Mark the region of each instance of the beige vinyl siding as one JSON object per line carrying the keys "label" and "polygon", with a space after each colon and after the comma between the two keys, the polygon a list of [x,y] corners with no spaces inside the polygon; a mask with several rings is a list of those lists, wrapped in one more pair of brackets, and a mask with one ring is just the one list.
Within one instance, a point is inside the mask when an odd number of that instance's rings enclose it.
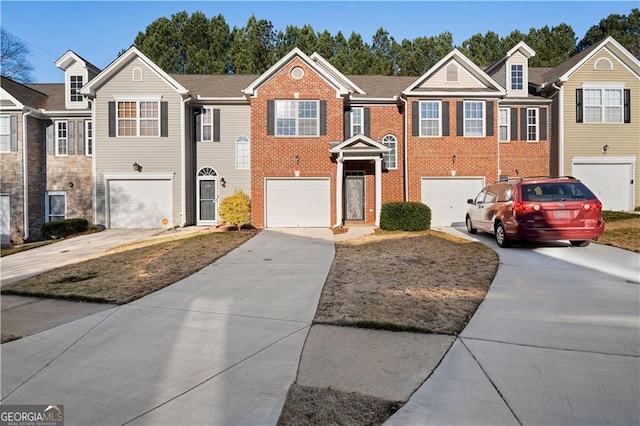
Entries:
{"label": "beige vinyl siding", "polygon": [[[576,156],[603,156],[602,148],[605,144],[610,146],[606,156],[632,156],[636,157],[635,183],[635,202],[637,207],[640,201],[640,78],[632,72],[616,57],[603,49],[576,71],[563,86],[564,106],[564,155],[563,162],[565,174],[572,174],[572,158]],[[624,83],[624,89],[631,89],[631,123],[576,123],[576,89],[582,88],[583,83]],[[595,61],[603,57],[609,58],[613,65],[613,70],[601,71],[594,70]]]}
{"label": "beige vinyl siding", "polygon": [[452,61],[458,65],[458,82],[446,81],[446,76],[447,68],[452,62],[449,62],[443,66],[432,76],[420,86],[420,89],[454,88],[487,88],[484,84],[478,80],[466,69],[460,64],[454,61]]}
{"label": "beige vinyl siding", "polygon": [[89,78],[87,70],[81,63],[75,62],[70,67],[66,69],[65,74],[65,104],[67,109],[84,109],[88,108],[88,100],[83,96],[83,101],[75,102],[71,102],[70,97],[70,76],[81,76],[83,85],[87,84]]}
{"label": "beige vinyl siding", "polygon": [[[138,59],[134,59],[100,87],[96,89],[95,109],[96,119],[94,138],[96,165],[96,203],[98,223],[106,223],[105,200],[105,174],[129,174],[138,179],[145,174],[162,173],[175,173],[172,180],[173,214],[173,226],[180,226],[183,220],[182,203],[182,187],[184,183],[181,158],[183,154],[182,145],[184,136],[181,125],[182,103],[180,95],[162,78]],[[129,100],[151,100],[166,101],[168,105],[168,137],[108,137],[108,103],[112,101]],[[133,68],[142,68],[143,81],[133,81]],[[142,173],[133,172],[132,165],[135,161],[144,167]]]}
{"label": "beige vinyl siding", "polygon": [[[504,86],[507,90],[507,97],[526,97],[528,93],[528,59],[519,52],[516,52],[507,62],[505,73],[505,86]],[[523,90],[511,90],[511,65],[523,65]]]}
{"label": "beige vinyl siding", "polygon": [[220,142],[196,142],[196,174],[202,167],[211,167],[217,171],[219,177],[224,177],[227,183],[225,188],[220,186],[220,200],[233,194],[235,190],[242,190],[250,196],[251,188],[250,169],[240,170],[236,169],[236,141],[239,136],[248,136],[250,143],[250,153],[252,148],[251,121],[251,115],[250,104],[245,105],[220,105],[211,107],[220,110]]}

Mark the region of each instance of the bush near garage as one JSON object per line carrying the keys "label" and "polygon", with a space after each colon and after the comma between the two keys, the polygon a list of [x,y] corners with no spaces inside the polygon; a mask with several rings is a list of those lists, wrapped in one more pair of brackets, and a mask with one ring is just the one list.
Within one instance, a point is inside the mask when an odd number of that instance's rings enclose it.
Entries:
{"label": "bush near garage", "polygon": [[219,211],[220,216],[226,223],[237,226],[238,228],[250,222],[250,198],[243,190],[238,190],[231,196],[227,197],[220,202]]}
{"label": "bush near garage", "polygon": [[89,230],[89,225],[88,220],[81,218],[73,218],[69,219],[58,220],[45,223],[41,228],[41,234],[44,239],[59,239],[64,238],[70,235],[81,233]]}
{"label": "bush near garage", "polygon": [[380,224],[381,229],[389,231],[406,231],[413,232],[426,230],[430,228],[431,218],[431,209],[426,205],[419,202],[389,202],[383,204],[381,209]]}

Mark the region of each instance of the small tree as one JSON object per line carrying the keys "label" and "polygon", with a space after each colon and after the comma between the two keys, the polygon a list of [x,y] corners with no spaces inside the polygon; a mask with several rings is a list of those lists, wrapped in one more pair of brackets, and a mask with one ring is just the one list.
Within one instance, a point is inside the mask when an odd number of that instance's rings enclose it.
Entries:
{"label": "small tree", "polygon": [[239,227],[250,222],[250,199],[248,195],[241,190],[237,190],[232,196],[227,197],[221,201],[219,208],[219,214],[224,221],[228,223]]}

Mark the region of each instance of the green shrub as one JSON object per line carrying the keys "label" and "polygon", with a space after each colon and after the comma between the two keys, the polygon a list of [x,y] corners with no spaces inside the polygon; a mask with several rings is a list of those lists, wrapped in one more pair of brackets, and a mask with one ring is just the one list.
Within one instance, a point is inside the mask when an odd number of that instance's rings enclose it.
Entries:
{"label": "green shrub", "polygon": [[605,223],[613,222],[615,221],[629,219],[635,219],[640,218],[640,215],[633,213],[624,212],[620,211],[603,211],[602,216]]}
{"label": "green shrub", "polygon": [[227,223],[240,227],[250,222],[250,200],[248,195],[241,190],[238,190],[231,196],[225,198],[221,202],[218,210],[221,218]]}
{"label": "green shrub", "polygon": [[59,239],[64,238],[70,235],[76,234],[88,231],[89,227],[89,224],[87,220],[83,218],[72,218],[68,219],[58,220],[45,223],[41,228],[41,234],[44,239]]}
{"label": "green shrub", "polygon": [[380,220],[380,228],[384,230],[393,231],[399,230],[412,232],[426,230],[430,228],[431,218],[431,210],[427,205],[417,202],[389,202],[382,205]]}

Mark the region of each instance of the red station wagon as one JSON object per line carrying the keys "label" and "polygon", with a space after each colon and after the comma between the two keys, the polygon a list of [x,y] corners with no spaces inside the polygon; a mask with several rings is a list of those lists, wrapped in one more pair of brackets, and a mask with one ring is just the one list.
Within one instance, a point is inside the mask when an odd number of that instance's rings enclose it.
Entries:
{"label": "red station wagon", "polygon": [[568,176],[558,177],[521,178],[498,182],[487,186],[473,199],[467,200],[470,205],[466,218],[466,226],[469,233],[474,234],[479,230],[494,234],[498,245],[507,248],[512,240],[528,240],[532,241],[553,240],[569,240],[572,246],[584,247],[603,234],[605,226],[601,216],[602,205],[595,195],[578,179]]}

